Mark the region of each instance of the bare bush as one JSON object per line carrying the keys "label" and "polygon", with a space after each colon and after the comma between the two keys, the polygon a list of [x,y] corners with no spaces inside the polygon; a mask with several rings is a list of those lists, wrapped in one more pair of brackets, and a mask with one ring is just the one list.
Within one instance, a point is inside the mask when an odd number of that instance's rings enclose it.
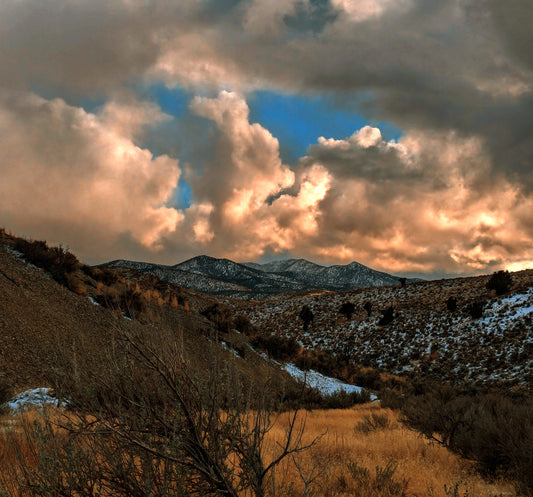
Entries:
{"label": "bare bush", "polygon": [[533,494],[533,476],[531,472],[533,465],[533,408],[531,399],[525,398],[515,401],[500,394],[473,395],[466,392],[459,392],[451,387],[427,387],[422,391],[409,395],[402,407],[403,421],[409,426],[467,458],[477,461],[482,471],[492,475],[504,472],[515,479],[518,493],[529,496]]}
{"label": "bare bush", "polygon": [[381,326],[385,326],[391,323],[394,319],[394,310],[393,306],[389,306],[386,310],[383,311],[383,314],[378,324]]}
{"label": "bare bush", "polygon": [[296,411],[292,414],[283,440],[266,454],[265,437],[277,420],[265,396],[242,378],[231,362],[226,362],[206,340],[201,345],[209,360],[199,362],[185,350],[181,337],[157,331],[141,329],[137,332],[117,331],[104,361],[80,356],[73,361],[66,360],[53,377],[57,394],[68,401],[70,411],[59,417],[59,422],[47,417],[26,429],[31,454],[19,452],[19,496],[98,495],[132,496],[215,495],[236,497],[243,495],[263,497],[272,470],[284,459],[309,447],[301,442],[306,421]]}
{"label": "bare bush", "polygon": [[355,305],[351,302],[346,302],[341,305],[339,309],[339,313],[343,315],[349,320],[351,319],[352,315],[355,311]]}

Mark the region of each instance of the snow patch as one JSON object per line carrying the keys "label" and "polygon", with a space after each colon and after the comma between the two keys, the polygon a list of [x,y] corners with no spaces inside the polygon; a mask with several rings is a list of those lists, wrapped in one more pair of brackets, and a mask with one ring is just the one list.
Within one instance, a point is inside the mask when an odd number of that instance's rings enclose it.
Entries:
{"label": "snow patch", "polygon": [[230,352],[237,358],[241,358],[238,352],[227,344],[226,342],[222,341],[221,344],[224,349]]}
{"label": "snow patch", "polygon": [[[304,371],[292,364],[286,363],[283,367],[291,376],[299,381],[305,381],[309,387],[318,389],[323,395],[331,395],[338,392],[343,391],[349,394],[354,392],[361,393],[364,389],[361,387],[345,383],[337,379],[326,376],[314,370]],[[372,400],[376,400],[378,398],[372,394],[370,396]]]}
{"label": "snow patch", "polygon": [[5,404],[13,411],[22,411],[36,407],[43,407],[48,404],[58,405],[59,400],[52,396],[50,388],[41,387],[27,390],[18,394]]}

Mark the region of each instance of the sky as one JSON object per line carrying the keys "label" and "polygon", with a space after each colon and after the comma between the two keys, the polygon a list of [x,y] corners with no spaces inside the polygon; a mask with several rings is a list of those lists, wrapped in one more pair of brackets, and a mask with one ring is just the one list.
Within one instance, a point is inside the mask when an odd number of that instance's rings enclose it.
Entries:
{"label": "sky", "polygon": [[205,0],[1,0],[0,5],[0,225],[18,235],[68,247],[88,264],[123,258],[173,265],[201,253],[242,262],[302,257],[322,264],[344,264],[354,261],[394,274],[433,277],[488,273],[501,269],[516,270],[533,266],[533,3],[529,0]]}

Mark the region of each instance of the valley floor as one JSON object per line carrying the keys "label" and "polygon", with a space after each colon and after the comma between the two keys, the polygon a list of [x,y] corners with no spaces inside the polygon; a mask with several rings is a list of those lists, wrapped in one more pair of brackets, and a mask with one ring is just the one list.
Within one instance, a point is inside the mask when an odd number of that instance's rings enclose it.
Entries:
{"label": "valley floor", "polygon": [[[267,495],[317,496],[339,497],[347,495],[365,497],[399,497],[403,495],[410,497],[484,497],[503,496],[512,497],[516,495],[511,484],[505,481],[486,481],[476,474],[472,463],[461,459],[443,447],[430,442],[401,424],[395,411],[380,408],[378,404],[366,404],[343,410],[318,410],[300,413],[305,424],[304,442],[316,441],[314,446],[290,459],[285,460],[276,470]],[[0,453],[0,483],[4,477],[7,483],[12,476],[9,468],[14,466],[13,444],[17,441],[24,443],[23,436],[18,426],[22,415],[3,417],[0,421],[0,443],[3,449]],[[267,437],[266,460],[276,455],[285,433],[288,415],[282,415]],[[39,414],[34,411],[26,415],[33,419]]]}

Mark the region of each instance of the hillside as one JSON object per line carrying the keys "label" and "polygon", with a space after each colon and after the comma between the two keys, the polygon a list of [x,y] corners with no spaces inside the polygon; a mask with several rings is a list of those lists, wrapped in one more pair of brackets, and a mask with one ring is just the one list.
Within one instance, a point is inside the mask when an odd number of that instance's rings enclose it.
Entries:
{"label": "hillside", "polygon": [[[200,312],[216,303],[212,297],[165,283],[150,275],[144,275],[133,270],[114,270],[109,273],[74,262],[72,270],[61,277],[65,279],[61,284],[52,277],[52,273],[28,262],[21,253],[12,248],[22,240],[0,231],[0,383],[8,385],[13,392],[50,385],[50,378],[62,363],[90,361],[96,368],[118,335],[126,334],[151,333],[155,330],[160,334],[182,335],[182,340],[199,362],[206,360],[204,342],[218,335],[217,326]],[[236,362],[237,366],[246,376],[262,380],[274,375],[289,381],[289,375],[281,371],[279,366],[264,360],[250,350],[248,354],[250,360],[241,359]],[[215,339],[212,352],[234,359],[234,351],[226,350]],[[245,340],[234,333],[225,333],[224,340],[241,346]],[[55,249],[43,249],[41,242],[35,242],[39,250],[62,252]]]}
{"label": "hillside", "polygon": [[[509,293],[498,297],[486,288],[487,276],[412,283],[403,288],[392,286],[337,293],[323,292],[290,298],[282,297],[259,303],[249,303],[241,309],[258,328],[281,336],[294,337],[306,348],[325,350],[352,362],[381,368],[389,372],[428,376],[460,383],[499,384],[529,386],[532,380],[533,352],[533,270],[513,273],[514,285]],[[310,308],[314,318],[306,331],[299,315],[304,305]],[[351,302],[355,309],[350,319],[339,312],[341,304]],[[392,323],[380,325],[385,309],[393,307]],[[482,318],[472,318],[472,307],[478,303],[484,303]],[[456,300],[457,308],[454,312],[448,309],[447,302],[450,297]],[[370,315],[364,307],[367,302],[371,305]]]}
{"label": "hillside", "polygon": [[240,264],[227,259],[217,259],[203,255],[172,266],[168,266],[123,260],[118,260],[107,263],[107,267],[123,267],[132,268],[144,273],[153,274],[164,280],[191,289],[240,299],[260,299],[282,292],[299,292],[317,290],[339,291],[365,287],[393,285],[398,284],[399,278],[369,268],[356,262],[345,265],[322,266],[303,259],[292,259],[261,264],[249,263]]}
{"label": "hillside", "polygon": [[[10,403],[17,409],[40,392],[62,400],[63,405],[49,412],[69,423],[70,437],[55,437],[56,421],[41,410],[44,432],[34,431],[25,439],[15,427],[21,417],[16,413],[0,416],[0,493],[17,497],[42,495],[39,481],[55,484],[50,495],[71,493],[71,481],[55,476],[81,474],[79,482],[87,482],[87,470],[101,485],[131,483],[132,471],[140,467],[133,481],[142,487],[135,495],[154,495],[143,488],[152,481],[145,471],[159,472],[171,449],[177,476],[201,448],[223,470],[228,458],[241,457],[239,465],[228,473],[233,489],[247,483],[248,454],[268,454],[247,443],[258,439],[249,426],[265,426],[266,437],[259,445],[275,449],[260,464],[278,456],[288,433],[294,433],[292,448],[284,456],[300,454],[300,427],[285,423],[294,414],[275,414],[276,428],[269,426],[270,410],[308,408],[315,414],[300,417],[301,429],[311,420],[304,436],[317,437],[299,459],[286,457],[279,474],[292,474],[291,481],[268,480],[268,489],[275,484],[289,494],[301,477],[304,495],[318,464],[325,470],[316,481],[317,495],[381,495],[385,481],[391,497],[452,495],[491,497],[506,490],[506,495],[526,495],[533,486],[530,475],[530,387],[533,301],[533,270],[513,274],[513,289],[499,298],[486,289],[487,276],[361,289],[348,292],[319,291],[297,296],[280,295],[263,302],[247,302],[189,291],[134,268],[86,267],[66,250],[0,233],[0,395],[5,395],[6,383],[16,392],[35,386],[50,386],[54,389],[23,392]],[[377,403],[345,411],[337,409],[373,399],[358,387],[357,377],[374,381],[382,406],[400,408],[402,413],[383,410]],[[339,378],[350,376],[351,386],[297,366],[307,362],[309,350]],[[486,482],[474,474],[474,462],[490,475],[503,475],[510,480]],[[475,383],[514,387],[489,393],[473,387]],[[460,439],[448,438],[449,418],[458,422]],[[301,311],[307,305],[314,318],[303,331]],[[486,301],[482,317],[472,318],[472,304]],[[186,486],[198,481],[197,465],[185,477]],[[384,308],[392,308],[392,322],[380,324]],[[318,390],[304,389],[290,378],[303,378]],[[100,470],[113,464],[124,481]],[[129,460],[154,462],[153,469],[129,464]],[[339,313],[342,304],[353,303],[353,315]],[[463,383],[467,388],[452,388],[441,380]],[[410,429],[416,429],[441,445],[426,441]],[[37,492],[19,493],[29,481]],[[409,375],[438,382],[409,382]],[[457,310],[448,309],[449,297],[456,298]],[[450,456],[449,447],[471,461]],[[402,373],[404,377],[384,374],[383,370]],[[494,449],[504,455],[493,463]],[[227,416],[229,405],[240,414]],[[211,462],[200,471],[210,475]],[[437,452],[445,463],[434,464]],[[26,443],[23,455],[15,452]],[[86,465],[71,466],[73,459]],[[217,479],[208,484],[217,489]],[[110,436],[102,437],[102,426]],[[443,470],[446,476],[432,477]]]}
{"label": "hillside", "polygon": [[52,280],[49,275],[34,266],[24,263],[18,254],[5,245],[0,243],[0,340],[2,352],[0,356],[0,373],[17,389],[42,385],[45,380],[46,372],[56,363],[58,354],[64,352],[64,346],[69,346],[81,335],[92,338],[86,345],[92,350],[116,323],[111,313],[103,312],[87,298],[82,298]]}

